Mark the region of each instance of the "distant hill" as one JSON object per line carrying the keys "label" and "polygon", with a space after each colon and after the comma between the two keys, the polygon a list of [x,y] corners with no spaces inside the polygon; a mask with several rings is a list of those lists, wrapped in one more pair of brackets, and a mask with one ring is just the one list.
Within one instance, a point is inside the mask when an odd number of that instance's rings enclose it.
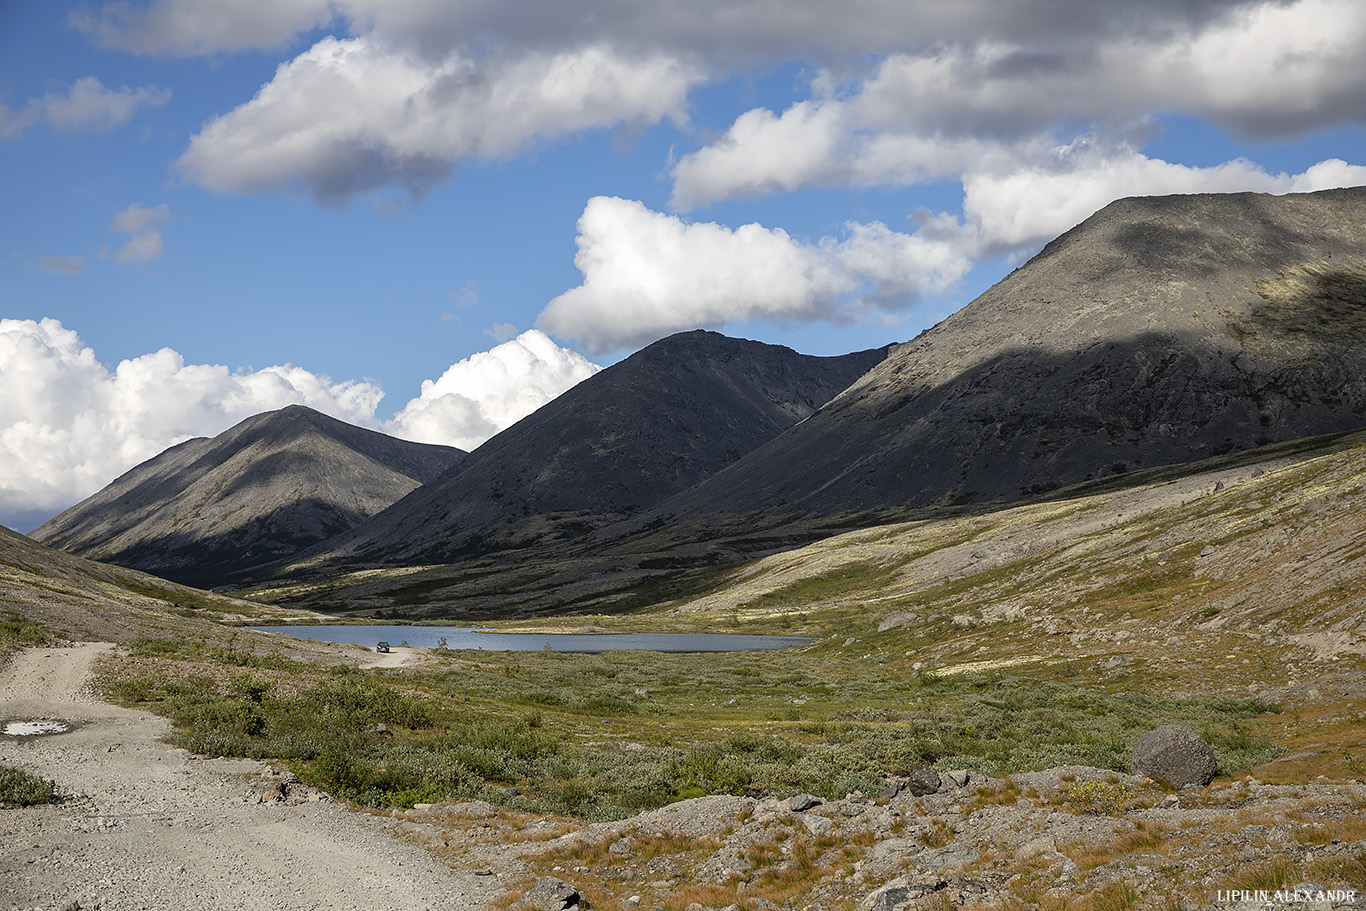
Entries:
{"label": "distant hill", "polygon": [[285,557],[354,527],[450,467],[465,455],[459,449],[404,441],[347,424],[302,406],[294,406],[252,417],[214,438],[189,440],[130,470],[110,485],[30,533],[33,539],[80,556],[139,569],[186,584],[217,585],[236,572]]}
{"label": "distant hill", "polygon": [[784,347],[731,338],[713,332],[693,331],[663,339],[589,378],[487,442],[439,478],[416,491],[327,548],[326,565],[389,564],[447,562],[494,551],[573,540],[636,513],[694,485],[803,420],[886,356],[886,348],[833,357],[806,356]]}
{"label": "distant hill", "polygon": [[649,524],[672,526],[683,539],[700,540],[725,531],[837,522],[864,524],[924,506],[1015,501],[1062,486],[1148,467],[1186,462],[1271,443],[1366,426],[1366,187],[1287,196],[1244,194],[1134,198],[1115,202],[1064,235],[965,308],[906,344],[813,416],[627,527],[637,532]]}

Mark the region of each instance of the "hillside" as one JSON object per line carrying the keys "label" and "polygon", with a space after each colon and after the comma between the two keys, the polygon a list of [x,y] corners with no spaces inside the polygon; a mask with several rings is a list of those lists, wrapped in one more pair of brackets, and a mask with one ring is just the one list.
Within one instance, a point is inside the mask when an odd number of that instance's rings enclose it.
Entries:
{"label": "hillside", "polygon": [[805,356],[786,348],[696,330],[666,338],[591,377],[479,447],[455,467],[327,548],[326,565],[434,563],[501,550],[570,541],[634,514],[692,486],[808,417],[886,356],[885,348],[835,357]]}
{"label": "hillside", "polygon": [[189,440],[130,470],[110,485],[30,533],[35,540],[81,556],[143,570],[183,583],[211,586],[255,565],[281,559],[360,524],[458,461],[465,453],[454,448],[408,442],[353,426],[299,405],[255,416],[213,438]]}
{"label": "hillside", "polygon": [[889,517],[899,510],[937,505],[1014,501],[1077,482],[1366,425],[1366,187],[1278,197],[1242,194],[1127,199],[1113,203],[1058,239],[967,307],[893,352],[884,362],[808,420],[640,520],[680,525],[682,536],[697,540],[724,526],[771,527],[850,516]]}
{"label": "hillside", "polygon": [[[169,632],[181,641],[201,640],[220,643],[236,638],[268,641],[266,637],[223,627],[222,622],[278,623],[315,620],[319,616],[306,611],[287,610],[200,591],[134,570],[93,561],[49,548],[0,526],[0,659],[11,644],[33,644],[49,634],[75,640],[128,641],[140,636],[164,636]],[[312,653],[323,651],[309,646]]]}

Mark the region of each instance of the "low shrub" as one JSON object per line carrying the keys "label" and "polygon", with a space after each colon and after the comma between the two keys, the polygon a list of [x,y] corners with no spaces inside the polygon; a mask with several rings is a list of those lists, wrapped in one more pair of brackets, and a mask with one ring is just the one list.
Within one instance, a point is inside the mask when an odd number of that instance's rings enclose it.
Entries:
{"label": "low shrub", "polygon": [[0,805],[29,806],[53,802],[55,798],[55,785],[53,781],[32,775],[19,769],[0,764]]}

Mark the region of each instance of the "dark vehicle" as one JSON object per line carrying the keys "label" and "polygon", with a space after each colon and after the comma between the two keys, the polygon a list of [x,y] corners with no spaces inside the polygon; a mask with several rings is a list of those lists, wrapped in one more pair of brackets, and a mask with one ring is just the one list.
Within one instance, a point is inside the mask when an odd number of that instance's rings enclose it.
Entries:
{"label": "dark vehicle", "polygon": [[376,653],[390,653],[390,644],[386,641],[379,641],[376,646]]}

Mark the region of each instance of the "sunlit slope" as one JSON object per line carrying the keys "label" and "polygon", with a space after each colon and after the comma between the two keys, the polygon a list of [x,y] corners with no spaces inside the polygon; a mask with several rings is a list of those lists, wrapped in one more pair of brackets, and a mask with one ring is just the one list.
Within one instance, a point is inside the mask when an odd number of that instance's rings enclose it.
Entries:
{"label": "sunlit slope", "polygon": [[186,587],[134,570],[99,563],[49,548],[0,526],[0,618],[13,624],[34,623],[54,634],[74,639],[124,641],[144,634],[176,638],[221,638],[229,634],[219,622],[283,622],[287,619],[315,619],[315,615],[299,611],[287,611]]}
{"label": "sunlit slope", "polygon": [[[883,636],[912,635],[919,641],[949,643],[967,630],[990,651],[1029,653],[1054,636],[1129,623],[1171,632],[1228,631],[1275,634],[1325,654],[1366,654],[1366,432],[1278,446],[1261,455],[1228,456],[1186,469],[1158,471],[1154,480],[1134,488],[1063,496],[1053,501],[855,531],[757,561],[731,575],[724,586],[673,607],[682,612],[723,612],[741,619],[839,616],[862,637],[898,611],[916,615]],[[1000,633],[983,639],[980,628],[995,625]]]}

